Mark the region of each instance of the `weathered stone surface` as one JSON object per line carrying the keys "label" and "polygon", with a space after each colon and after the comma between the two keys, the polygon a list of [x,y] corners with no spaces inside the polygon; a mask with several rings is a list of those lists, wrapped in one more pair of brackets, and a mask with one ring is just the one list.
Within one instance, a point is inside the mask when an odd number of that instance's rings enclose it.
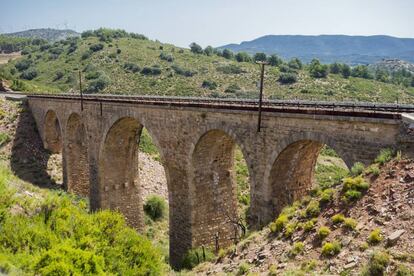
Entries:
{"label": "weathered stone surface", "polygon": [[402,229],[400,230],[398,230],[390,234],[387,238],[387,244],[391,246],[395,244],[396,244],[399,239],[406,231]]}
{"label": "weathered stone surface", "polygon": [[84,102],[83,111],[78,100],[35,98],[28,98],[29,103],[45,147],[53,152],[63,152],[63,181],[68,190],[84,195],[89,195],[92,210],[107,208],[120,210],[126,217],[129,224],[139,229],[143,228],[142,191],[140,183],[137,146],[142,128],[145,126],[159,150],[167,179],[170,216],[170,261],[176,266],[189,248],[203,245],[224,247],[231,244],[237,230],[232,222],[237,214],[236,193],[232,154],[236,144],[240,147],[248,166],[251,191],[250,222],[251,227],[265,225],[275,217],[282,206],[300,197],[311,187],[314,167],[320,148],[326,144],[335,150],[350,168],[357,161],[367,164],[377,156],[381,148],[388,147],[400,148],[404,153],[413,151],[413,142],[400,120],[284,113],[263,113],[263,130],[257,134],[257,112],[202,108],[157,106],[133,103]]}

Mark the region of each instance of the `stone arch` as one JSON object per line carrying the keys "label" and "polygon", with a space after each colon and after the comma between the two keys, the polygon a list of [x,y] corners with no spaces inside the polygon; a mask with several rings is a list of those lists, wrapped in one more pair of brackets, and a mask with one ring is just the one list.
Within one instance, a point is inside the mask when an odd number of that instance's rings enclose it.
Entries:
{"label": "stone arch", "polygon": [[321,149],[326,145],[334,149],[345,162],[348,167],[352,166],[351,158],[332,140],[328,137],[323,135],[311,133],[301,133],[289,136],[289,138],[284,139],[279,142],[277,148],[273,153],[265,174],[266,191],[265,194],[269,196],[268,201],[270,209],[268,212],[268,221],[274,218],[281,210],[285,206],[302,197],[312,188],[315,166]]}
{"label": "stone arch", "polygon": [[99,196],[100,208],[107,209],[118,210],[125,216],[128,223],[132,226],[138,229],[143,229],[143,214],[138,175],[138,169],[136,165],[138,161],[138,149],[139,135],[143,126],[135,119],[130,117],[125,117],[116,121],[110,128],[106,134],[101,149],[99,164]]}
{"label": "stone arch", "polygon": [[[236,140],[231,134],[219,129],[212,129],[204,133],[198,140],[191,152],[191,170],[190,191],[191,205],[192,247],[204,246],[214,246],[217,240],[220,248],[228,246],[234,242],[233,239],[238,228],[231,222],[236,220],[237,216],[237,189],[234,174],[234,152],[236,144]],[[244,156],[243,148],[241,147]]]}
{"label": "stone arch", "polygon": [[66,125],[65,138],[66,168],[66,186],[67,190],[76,194],[84,196],[89,196],[89,165],[88,158],[87,135],[85,126],[80,115],[76,113],[72,113],[69,117]]}
{"label": "stone arch", "polygon": [[62,131],[60,122],[55,111],[51,110],[49,110],[46,114],[44,120],[44,147],[49,150],[53,153],[61,153],[62,151]]}

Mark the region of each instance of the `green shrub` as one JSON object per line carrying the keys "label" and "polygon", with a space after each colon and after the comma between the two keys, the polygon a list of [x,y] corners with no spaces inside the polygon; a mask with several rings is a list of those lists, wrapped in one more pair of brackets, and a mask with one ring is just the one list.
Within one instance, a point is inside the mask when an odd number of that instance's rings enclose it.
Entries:
{"label": "green shrub", "polygon": [[367,168],[365,172],[368,174],[371,174],[376,177],[379,176],[381,171],[380,170],[379,166],[377,164],[373,164]]}
{"label": "green shrub", "polygon": [[182,268],[191,270],[193,268],[199,264],[205,262],[213,261],[215,258],[214,252],[213,254],[211,250],[201,247],[198,248],[192,249],[188,251],[186,255],[184,257],[181,266]]}
{"label": "green shrub", "polygon": [[277,276],[279,275],[278,272],[277,266],[274,264],[273,264],[269,266],[268,271],[268,276]]}
{"label": "green shrub", "polygon": [[231,50],[227,49],[224,49],[222,53],[222,56],[227,59],[233,59],[234,55],[234,54]]}
{"label": "green shrub", "polygon": [[369,185],[362,176],[358,176],[353,178],[352,177],[348,177],[344,179],[343,180],[343,186],[344,196],[345,200],[352,201],[359,200],[362,196],[362,192],[366,191],[369,187]]}
{"label": "green shrub", "polygon": [[332,215],[332,219],[331,217],[333,223],[336,224],[338,224],[344,222],[345,218],[346,217],[342,214],[337,214],[333,216]]}
{"label": "green shrub", "polygon": [[339,253],[341,249],[341,246],[339,242],[338,241],[335,241],[331,242],[326,242],[323,244],[321,254],[326,257],[334,256],[335,255]]}
{"label": "green shrub", "polygon": [[310,64],[309,67],[309,71],[311,76],[315,78],[326,78],[329,72],[329,67],[326,65],[320,63],[319,60],[315,59],[313,59]]}
{"label": "green shrub", "polygon": [[[86,202],[78,199],[63,192],[33,190],[37,198],[34,202],[33,197],[22,194],[18,196],[7,184],[13,180],[13,185],[27,185],[12,176],[9,170],[0,165],[0,267],[8,265],[6,269],[20,271],[15,275],[141,275],[159,275],[164,273],[165,265],[160,252],[153,247],[152,243],[127,226],[123,216],[118,213],[107,210],[89,214]],[[25,209],[30,210],[39,209],[30,215],[10,215],[8,207],[15,203]],[[24,189],[34,189],[25,186]]]}
{"label": "green shrub", "polygon": [[188,70],[190,69],[185,69],[177,65],[172,65],[172,67],[171,67],[174,71],[176,74],[181,75],[187,77],[191,77],[198,73],[196,71]]}
{"label": "green shrub", "polygon": [[334,186],[340,183],[341,183],[342,179],[348,175],[348,171],[346,169],[336,166],[319,164],[316,168],[316,180],[322,190],[333,187]]}
{"label": "green shrub", "polygon": [[151,66],[153,67],[145,67],[141,70],[141,74],[146,75],[159,75],[161,74],[161,70],[160,68],[156,66]]}
{"label": "green shrub", "polygon": [[414,271],[409,268],[409,267],[402,264],[397,265],[396,276],[414,276]]}
{"label": "green shrub", "polygon": [[142,69],[139,66],[133,63],[128,62],[124,64],[123,67],[125,70],[130,72],[135,73],[139,72]]}
{"label": "green shrub", "polygon": [[279,217],[274,221],[276,222],[271,223],[270,228],[272,232],[281,232],[285,227],[289,220],[288,216],[280,214],[282,215],[277,216]]}
{"label": "green shrub", "polygon": [[248,273],[246,272],[248,272],[250,268],[249,264],[248,264],[244,262],[242,262],[239,267],[238,271],[236,275],[244,275]]}
{"label": "green shrub", "polygon": [[297,58],[295,58],[291,59],[288,63],[288,66],[293,69],[295,70],[299,70],[302,69],[303,66],[301,61]]}
{"label": "green shrub", "polygon": [[320,155],[334,157],[339,157],[339,156],[335,151],[335,150],[326,145],[324,145],[320,152]]}
{"label": "green shrub", "polygon": [[93,52],[89,50],[85,51],[81,56],[81,60],[85,60],[91,57],[91,56]]}
{"label": "green shrub", "polygon": [[317,217],[320,213],[320,209],[319,202],[315,200],[311,200],[307,206],[305,211],[307,216],[310,217]]}
{"label": "green shrub", "polygon": [[378,228],[376,229],[374,229],[370,234],[367,239],[368,243],[374,245],[380,243],[383,239],[381,232],[382,231]]}
{"label": "green shrub", "polygon": [[85,76],[85,78],[88,80],[95,79],[100,78],[98,77],[102,74],[100,72],[96,71],[92,71],[88,72]]}
{"label": "green shrub", "polygon": [[329,228],[325,226],[323,226],[319,228],[317,233],[319,238],[322,240],[326,238],[331,232]]}
{"label": "green shrub", "polygon": [[273,54],[269,56],[267,60],[270,65],[273,66],[278,66],[282,64],[283,62],[283,60],[275,54]]}
{"label": "green shrub", "polygon": [[190,44],[190,48],[191,52],[195,53],[196,54],[202,54],[203,52],[203,50],[201,46],[194,42]]}
{"label": "green shrub", "polygon": [[304,222],[302,226],[304,231],[307,232],[311,231],[314,228],[315,224],[313,220],[308,220],[310,221],[306,221],[305,224]]}
{"label": "green shrub", "polygon": [[357,162],[352,166],[351,171],[351,175],[353,176],[357,176],[362,174],[364,170],[365,167],[364,167],[363,163],[359,162]]}
{"label": "green shrub", "polygon": [[251,62],[252,60],[252,58],[248,53],[244,52],[240,52],[235,55],[235,57],[236,61],[241,62]]}
{"label": "green shrub", "polygon": [[387,162],[391,160],[394,154],[394,150],[389,148],[386,148],[381,150],[379,155],[376,157],[375,162],[381,164],[379,165],[383,165]]}
{"label": "green shrub", "polygon": [[99,92],[105,89],[109,84],[110,83],[109,78],[104,75],[101,75],[99,78],[94,80],[90,82],[88,87],[86,91],[90,93]]}
{"label": "green shrub", "polygon": [[355,201],[361,198],[362,197],[362,193],[358,191],[354,190],[349,190],[345,192],[344,197],[346,201]]}
{"label": "green shrub", "polygon": [[358,176],[353,178],[352,177],[348,177],[344,179],[343,180],[343,190],[346,191],[350,190],[365,191],[369,188],[369,185],[362,176]]}
{"label": "green shrub", "polygon": [[267,55],[264,53],[260,52],[255,54],[254,53],[253,60],[256,61],[267,61]]}
{"label": "green shrub", "polygon": [[20,72],[21,72],[28,69],[32,64],[32,61],[27,59],[22,59],[24,60],[18,61],[15,65],[16,69]]}
{"label": "green shrub", "polygon": [[166,212],[167,207],[166,204],[165,200],[161,197],[156,195],[151,195],[147,200],[144,205],[144,210],[147,215],[153,220],[158,220],[164,217]]}
{"label": "green shrub", "polygon": [[64,52],[64,49],[60,47],[53,47],[55,48],[50,48],[49,51],[50,53],[58,56]]}
{"label": "green shrub", "polygon": [[240,74],[245,72],[241,67],[233,64],[229,64],[231,65],[226,65],[217,67],[216,71],[226,74]]}
{"label": "green shrub", "polygon": [[306,272],[309,272],[314,271],[318,264],[318,261],[314,259],[311,259],[302,263],[301,264],[301,269]]}
{"label": "green shrub", "polygon": [[298,225],[296,222],[291,222],[287,224],[286,223],[285,230],[285,231],[283,235],[284,237],[289,238],[292,236],[296,229]]}
{"label": "green shrub", "polygon": [[362,242],[359,246],[360,251],[364,251],[368,249],[369,247],[368,243],[366,242]]}
{"label": "green shrub", "polygon": [[[1,147],[5,145],[11,140],[9,135],[6,133],[2,132],[1,134],[0,132],[0,147]],[[0,118],[1,120],[1,115]]]}
{"label": "green shrub", "polygon": [[159,56],[161,60],[164,60],[168,62],[173,62],[174,60],[174,56],[172,54],[168,54],[164,52],[161,52],[160,56]]}
{"label": "green shrub", "polygon": [[55,75],[55,79],[54,77],[53,81],[57,81],[63,78],[64,74],[62,71],[57,71]]}
{"label": "green shrub", "polygon": [[368,264],[363,268],[361,275],[366,276],[377,276],[384,275],[386,269],[390,262],[390,258],[388,254],[384,251],[377,251],[372,254]]}
{"label": "green shrub", "polygon": [[344,222],[344,226],[349,229],[351,230],[355,230],[357,225],[357,221],[355,219],[351,218],[345,218]]}
{"label": "green shrub", "polygon": [[291,84],[297,82],[297,80],[298,78],[296,73],[281,73],[278,79],[278,81],[282,84]]}
{"label": "green shrub", "polygon": [[92,52],[96,52],[102,50],[104,47],[105,46],[101,43],[97,43],[99,44],[94,44],[89,47],[89,48]]}
{"label": "green shrub", "polygon": [[321,192],[320,202],[324,204],[325,204],[331,201],[333,197],[334,193],[334,190],[330,188],[328,189],[326,189]]}
{"label": "green shrub", "polygon": [[31,80],[37,77],[38,73],[36,69],[32,68],[31,68],[27,70],[22,72],[20,76],[20,78],[28,80]]}
{"label": "green shrub", "polygon": [[294,257],[302,253],[304,249],[304,245],[303,242],[295,242],[291,248],[288,253],[290,255],[288,256]]}
{"label": "green shrub", "polygon": [[235,93],[240,90],[242,89],[236,84],[232,84],[230,85],[226,88],[224,92],[229,93]]}
{"label": "green shrub", "polygon": [[160,159],[160,155],[159,151],[157,147],[154,143],[147,129],[145,128],[143,128],[141,132],[141,135],[139,141],[139,151],[148,154],[156,160],[159,161]]}
{"label": "green shrub", "polygon": [[202,84],[202,88],[206,88],[211,90],[215,90],[217,87],[217,83],[213,81],[208,80],[204,80]]}

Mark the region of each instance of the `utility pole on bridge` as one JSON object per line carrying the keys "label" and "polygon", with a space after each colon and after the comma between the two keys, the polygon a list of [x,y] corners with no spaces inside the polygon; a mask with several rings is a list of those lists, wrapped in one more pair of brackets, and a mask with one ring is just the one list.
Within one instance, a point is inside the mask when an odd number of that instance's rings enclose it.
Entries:
{"label": "utility pole on bridge", "polygon": [[260,88],[259,102],[258,115],[258,119],[257,132],[260,132],[261,128],[261,116],[262,110],[263,92],[264,74],[265,65],[266,65],[270,64],[266,61],[257,61],[256,63],[261,65],[261,69]]}

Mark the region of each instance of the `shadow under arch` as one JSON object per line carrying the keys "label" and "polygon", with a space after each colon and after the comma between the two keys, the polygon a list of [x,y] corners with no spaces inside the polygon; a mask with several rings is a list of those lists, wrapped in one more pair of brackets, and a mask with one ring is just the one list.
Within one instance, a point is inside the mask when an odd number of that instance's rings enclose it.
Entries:
{"label": "shadow under arch", "polygon": [[268,210],[268,222],[274,218],[285,206],[292,203],[303,196],[312,188],[316,162],[322,148],[326,145],[335,150],[341,159],[343,159],[349,169],[351,166],[350,159],[340,148],[336,147],[335,143],[324,136],[314,135],[308,133],[300,135],[293,135],[279,143],[277,148],[273,153],[269,168],[267,168],[265,179],[266,183],[266,193],[269,197],[268,199],[270,210]]}
{"label": "shadow under arch", "polygon": [[[26,101],[21,103],[21,111],[18,116],[16,129],[12,144],[10,162],[13,173],[20,178],[43,188],[54,189],[60,188],[60,186],[52,179],[47,170],[48,168],[48,161],[52,153],[51,151],[45,148],[45,144],[40,135],[34,118]],[[56,121],[59,127],[54,129],[60,133],[60,122]],[[55,113],[52,117],[49,113],[49,118],[54,117],[58,120],[55,111],[49,111]],[[49,125],[56,127],[56,123],[51,125],[49,120]],[[62,137],[58,134],[56,137]]]}
{"label": "shadow under arch", "polygon": [[44,147],[49,150],[53,153],[61,153],[63,148],[62,133],[62,131],[61,124],[55,111],[51,110],[48,110],[44,118]]}
{"label": "shadow under arch", "polygon": [[[198,139],[191,151],[190,197],[191,201],[192,247],[204,246],[217,246],[221,248],[228,246],[234,243],[234,239],[238,237],[240,229],[236,223],[238,221],[237,194],[234,165],[234,153],[235,149],[238,144],[232,135],[220,129],[210,129],[202,134]],[[243,148],[241,148],[244,157]]]}
{"label": "shadow under arch", "polygon": [[64,140],[65,152],[66,177],[65,184],[67,190],[81,196],[89,196],[89,164],[88,159],[87,136],[86,129],[81,117],[78,113],[72,113],[69,117],[66,124],[65,141]]}
{"label": "shadow under arch", "polygon": [[[99,162],[99,183],[98,192],[99,204],[98,208],[117,210],[121,212],[125,217],[129,225],[141,231],[144,229],[144,219],[142,193],[139,176],[138,162],[139,146],[141,134],[144,126],[138,119],[131,117],[123,117],[114,121],[105,133],[104,139],[100,147]],[[161,148],[149,129],[147,130],[159,152],[163,164],[164,157]],[[167,168],[164,166],[168,186],[169,180]],[[170,189],[168,191],[170,195]]]}

